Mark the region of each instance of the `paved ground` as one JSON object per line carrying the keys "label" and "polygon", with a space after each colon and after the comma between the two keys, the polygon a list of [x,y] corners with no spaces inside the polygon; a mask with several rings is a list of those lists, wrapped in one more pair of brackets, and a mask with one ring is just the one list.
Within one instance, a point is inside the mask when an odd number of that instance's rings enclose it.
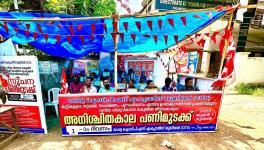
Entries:
{"label": "paved ground", "polygon": [[48,135],[24,135],[5,148],[5,150],[34,150],[39,149],[43,150],[54,149],[58,150],[61,149],[77,149],[112,150],[134,149],[151,150],[155,149],[160,150],[166,150],[167,148],[160,144],[165,140],[171,142],[177,150],[193,150],[207,150],[244,149],[246,150],[251,149],[255,149],[264,150],[264,97],[256,97],[244,95],[239,95],[228,93],[224,96],[220,116],[220,121],[218,125],[218,131],[215,133],[186,133],[164,134],[134,135],[110,136],[95,136],[73,137],[61,137],[59,128],[52,128]]}

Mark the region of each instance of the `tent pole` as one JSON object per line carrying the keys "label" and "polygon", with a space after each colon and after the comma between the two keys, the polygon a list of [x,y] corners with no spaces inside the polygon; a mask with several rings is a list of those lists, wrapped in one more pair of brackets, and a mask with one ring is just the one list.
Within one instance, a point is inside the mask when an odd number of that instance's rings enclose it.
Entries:
{"label": "tent pole", "polygon": [[115,92],[117,92],[117,88],[118,86],[117,82],[118,78],[117,71],[118,67],[117,69],[117,62],[118,54],[117,50],[118,46],[118,34],[117,36],[119,29],[119,18],[120,18],[119,14],[115,13],[113,14],[112,15],[113,23],[116,22],[117,24],[116,28],[115,29],[113,25],[114,41],[114,80]]}

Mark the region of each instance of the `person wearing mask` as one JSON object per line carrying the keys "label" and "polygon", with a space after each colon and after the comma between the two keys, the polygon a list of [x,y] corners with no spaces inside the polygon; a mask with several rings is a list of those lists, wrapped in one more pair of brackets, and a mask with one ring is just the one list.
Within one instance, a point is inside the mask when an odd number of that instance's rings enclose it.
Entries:
{"label": "person wearing mask", "polygon": [[96,86],[95,88],[92,84],[93,78],[91,77],[87,77],[85,81],[85,85],[83,87],[83,91],[82,89],[83,93],[97,93],[97,91]]}
{"label": "person wearing mask", "polygon": [[188,78],[185,79],[185,86],[180,89],[180,91],[199,91],[199,89],[197,87],[193,86],[193,79],[188,77]]}
{"label": "person wearing mask", "polygon": [[145,79],[142,77],[140,77],[140,80],[138,86],[138,91],[140,92],[144,92],[147,85],[145,82]]}
{"label": "person wearing mask", "polygon": [[172,92],[173,90],[172,86],[171,88],[172,79],[168,77],[168,78],[165,79],[165,84],[162,88],[162,92]]}
{"label": "person wearing mask", "polygon": [[110,86],[110,82],[108,78],[105,78],[103,81],[103,87],[100,88],[99,93],[111,93],[115,92],[115,89]]}
{"label": "person wearing mask", "polygon": [[84,85],[80,82],[80,80],[79,76],[75,75],[73,79],[73,81],[70,85],[70,93],[74,94],[75,93],[82,93],[82,91],[81,91]]}

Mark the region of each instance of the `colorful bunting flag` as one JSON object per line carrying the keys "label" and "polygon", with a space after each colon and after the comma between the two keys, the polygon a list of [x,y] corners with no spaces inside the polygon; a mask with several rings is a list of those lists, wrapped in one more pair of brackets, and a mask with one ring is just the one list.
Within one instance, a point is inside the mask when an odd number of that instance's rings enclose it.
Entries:
{"label": "colorful bunting flag", "polygon": [[217,6],[214,8],[218,11],[219,11],[223,10],[223,6],[221,5]]}
{"label": "colorful bunting flag", "polygon": [[134,43],[135,43],[136,35],[135,34],[131,34],[131,37]]}
{"label": "colorful bunting flag", "polygon": [[155,44],[157,44],[158,36],[156,35],[154,35],[154,40]]}
{"label": "colorful bunting flag", "polygon": [[216,35],[220,34],[218,33],[220,32],[214,32],[211,36],[211,42],[212,40],[215,44],[216,42]]}
{"label": "colorful bunting flag", "polygon": [[79,37],[82,43],[84,44],[85,42],[84,38],[81,34]]}
{"label": "colorful bunting flag", "polygon": [[184,25],[185,27],[187,25],[186,18],[187,17],[183,16],[181,18],[182,22]]}
{"label": "colorful bunting flag", "polygon": [[78,31],[80,32],[82,29],[83,28],[83,24],[79,24],[77,28]]}
{"label": "colorful bunting flag", "polygon": [[193,18],[203,18],[199,15],[195,14],[194,16],[193,14]]}
{"label": "colorful bunting flag", "polygon": [[90,36],[89,34],[89,39],[92,40],[94,40],[94,35],[92,33]]}
{"label": "colorful bunting flag", "polygon": [[60,29],[64,27],[60,24],[57,25]]}
{"label": "colorful bunting flag", "polygon": [[152,20],[148,20],[147,23],[151,31],[152,31]]}
{"label": "colorful bunting flag", "polygon": [[158,20],[158,24],[160,31],[162,27],[162,20]]}
{"label": "colorful bunting flag", "polygon": [[168,37],[168,35],[164,35],[164,40],[166,45],[167,45]]}
{"label": "colorful bunting flag", "polygon": [[178,35],[174,35],[174,40],[177,45],[178,43]]}
{"label": "colorful bunting flag", "polygon": [[19,28],[14,27],[15,32],[18,33],[19,32]]}
{"label": "colorful bunting flag", "polygon": [[96,24],[92,24],[91,27],[93,35],[94,33],[95,35],[96,28]]}
{"label": "colorful bunting flag", "polygon": [[28,37],[29,33],[29,31],[27,29],[25,32],[26,37]]}
{"label": "colorful bunting flag", "polygon": [[174,19],[173,18],[169,18],[168,21],[172,28],[174,28]]}
{"label": "colorful bunting flag", "polygon": [[56,35],[56,38],[57,42],[55,43],[59,44],[60,42],[60,35]]}
{"label": "colorful bunting flag", "polygon": [[29,30],[30,28],[30,24],[26,24],[26,29]]}
{"label": "colorful bunting flag", "polygon": [[67,36],[67,39],[68,43],[71,43],[71,36]]}
{"label": "colorful bunting flag", "polygon": [[69,29],[71,34],[74,35],[74,32],[72,24],[70,24]]}
{"label": "colorful bunting flag", "polygon": [[124,29],[125,29],[127,33],[128,30],[128,22],[123,22]]}
{"label": "colorful bunting flag", "polygon": [[40,24],[38,24],[37,27],[40,33],[42,33],[42,29]]}
{"label": "colorful bunting flag", "polygon": [[148,34],[143,34],[144,37],[150,38],[150,35]]}
{"label": "colorful bunting flag", "polygon": [[47,34],[43,34],[44,38],[46,41],[47,43],[49,35]]}
{"label": "colorful bunting flag", "polygon": [[136,25],[139,31],[140,33],[141,31],[141,22],[140,21],[136,21]]}
{"label": "colorful bunting flag", "polygon": [[33,35],[35,42],[37,38],[37,33],[35,32],[33,32]]}
{"label": "colorful bunting flag", "polygon": [[4,22],[4,28],[7,33],[8,33],[8,29],[7,22]]}
{"label": "colorful bunting flag", "polygon": [[120,38],[122,42],[123,44],[124,42],[124,33],[119,33]]}

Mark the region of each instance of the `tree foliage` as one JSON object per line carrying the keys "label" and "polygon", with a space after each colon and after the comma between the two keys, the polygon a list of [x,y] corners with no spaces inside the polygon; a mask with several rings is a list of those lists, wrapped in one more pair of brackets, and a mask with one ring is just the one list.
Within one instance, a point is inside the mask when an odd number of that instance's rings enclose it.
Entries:
{"label": "tree foliage", "polygon": [[[0,11],[8,11],[12,8],[14,7],[12,7],[14,4],[14,0],[1,0],[0,5]],[[23,3],[22,0],[17,0],[18,5],[19,4],[22,4]]]}
{"label": "tree foliage", "polygon": [[115,13],[116,5],[116,4],[114,0],[46,0],[45,4],[44,5],[45,8],[54,13],[58,13],[73,14],[88,16],[104,16],[111,15],[114,11]]}

